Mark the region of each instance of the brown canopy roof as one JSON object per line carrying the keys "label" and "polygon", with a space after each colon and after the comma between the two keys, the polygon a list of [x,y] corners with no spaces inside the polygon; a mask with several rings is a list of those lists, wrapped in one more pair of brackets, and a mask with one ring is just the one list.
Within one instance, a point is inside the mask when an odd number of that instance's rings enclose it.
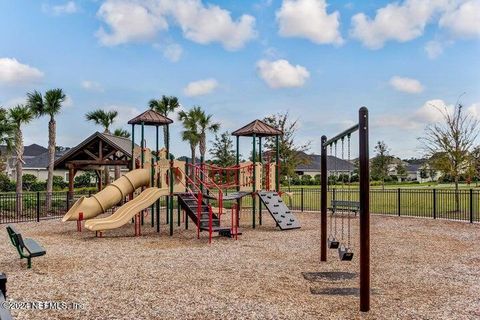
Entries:
{"label": "brown canopy roof", "polygon": [[173,123],[173,122],[174,121],[169,118],[162,115],[156,111],[152,110],[148,110],[134,118],[128,121],[128,124],[141,124],[143,121],[144,125],[158,126],[161,126]]}
{"label": "brown canopy roof", "polygon": [[112,164],[117,164],[128,165],[131,158],[131,151],[132,141],[128,138],[120,137],[105,133],[96,132],[90,136],[76,146],[70,149],[62,156],[55,160],[54,167],[55,169],[66,168],[68,163],[77,163],[82,166],[87,167],[93,165],[108,165],[108,162],[112,162]]}
{"label": "brown canopy roof", "polygon": [[269,125],[262,121],[257,119],[253,121],[245,126],[233,132],[232,135],[237,136],[253,136],[254,134],[259,137],[275,136],[279,135],[283,135],[283,132]]}

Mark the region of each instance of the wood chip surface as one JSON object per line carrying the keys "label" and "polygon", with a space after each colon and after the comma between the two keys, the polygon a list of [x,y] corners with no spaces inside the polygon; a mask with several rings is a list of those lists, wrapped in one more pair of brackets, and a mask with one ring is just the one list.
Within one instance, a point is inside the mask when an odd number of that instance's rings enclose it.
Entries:
{"label": "wood chip surface", "polygon": [[[339,262],[336,250],[329,250],[328,263],[319,263],[319,214],[296,213],[302,224],[301,230],[279,231],[268,213],[264,213],[262,226],[251,229],[251,215],[242,214],[242,234],[237,241],[226,238],[215,238],[209,246],[207,232],[202,232],[199,241],[192,221],[189,231],[175,225],[174,237],[169,236],[162,211],[162,225],[160,234],[149,226],[150,218],[146,218],[141,237],[135,237],[133,224],[105,233],[103,238],[98,238],[90,231],[76,232],[76,224],[54,220],[16,224],[24,238],[34,238],[48,250],[45,256],[33,259],[33,269],[26,269],[26,260],[21,260],[9,240],[4,225],[0,234],[0,271],[7,274],[8,302],[50,301],[82,304],[81,310],[12,310],[12,315],[18,319],[303,319],[480,319],[480,225],[440,220],[390,217],[371,215],[372,300],[370,313],[361,314],[358,310],[358,217],[353,222],[354,258],[352,262]],[[316,272],[356,272],[356,276],[337,279],[314,276]],[[230,218],[227,213],[221,218],[228,224]],[[303,276],[309,272],[308,280]]]}

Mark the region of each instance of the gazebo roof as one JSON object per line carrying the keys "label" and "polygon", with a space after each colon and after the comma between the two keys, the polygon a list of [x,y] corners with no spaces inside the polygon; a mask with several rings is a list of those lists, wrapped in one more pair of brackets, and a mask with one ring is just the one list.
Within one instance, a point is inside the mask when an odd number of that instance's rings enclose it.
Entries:
{"label": "gazebo roof", "polygon": [[241,128],[233,132],[232,135],[237,136],[253,136],[254,134],[258,137],[265,137],[272,136],[283,135],[282,131],[275,128],[258,119],[248,124]]}
{"label": "gazebo roof", "polygon": [[[77,145],[69,150],[54,162],[54,168],[66,168],[68,163],[76,163],[83,166],[96,165],[108,165],[110,161],[113,164],[128,164],[131,158],[131,151],[132,141],[128,138],[120,137],[107,133],[95,132]],[[117,156],[117,151],[120,156]]]}
{"label": "gazebo roof", "polygon": [[128,121],[128,124],[139,124],[144,123],[144,125],[157,126],[161,126],[173,123],[173,120],[169,118],[162,115],[156,111],[150,109],[146,111],[132,119]]}

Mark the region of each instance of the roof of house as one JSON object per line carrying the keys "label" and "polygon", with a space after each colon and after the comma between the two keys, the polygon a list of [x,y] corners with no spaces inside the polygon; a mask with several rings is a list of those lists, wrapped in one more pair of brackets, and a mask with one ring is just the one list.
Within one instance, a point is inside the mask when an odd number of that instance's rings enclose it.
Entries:
{"label": "roof of house", "polygon": [[[34,157],[42,154],[48,151],[48,149],[35,143],[24,147],[24,157]],[[4,145],[0,145],[0,153],[5,155],[6,151],[6,146]],[[15,154],[15,149],[13,149],[11,154]]]}
{"label": "roof of house", "polygon": [[[48,156],[49,156],[48,152],[47,152],[42,153],[42,154],[30,157],[25,157],[24,160],[25,162],[23,166],[24,169],[46,169],[48,166]],[[61,157],[65,152],[65,151],[58,152],[58,150],[55,155],[55,159],[57,159]]]}
{"label": "roof of house", "polygon": [[146,111],[132,119],[128,121],[128,124],[141,124],[155,126],[161,126],[173,123],[173,122],[174,121],[169,118],[162,115],[156,111],[150,109]]}
{"label": "roof of house", "polygon": [[262,121],[257,119],[248,124],[241,128],[236,130],[231,134],[234,136],[253,136],[254,134],[259,137],[265,137],[272,136],[283,135],[283,132],[269,125]]}
{"label": "roof of house", "polygon": [[[327,167],[328,171],[352,171],[356,168],[351,162],[332,156],[327,156]],[[296,167],[295,171],[300,171],[309,172],[316,171],[320,172],[321,168],[321,155],[311,154],[313,155],[305,155],[309,161],[305,164],[302,164]]]}
{"label": "roof of house", "polygon": [[415,173],[421,169],[424,165],[423,163],[408,163],[406,167],[407,172],[410,172]]}

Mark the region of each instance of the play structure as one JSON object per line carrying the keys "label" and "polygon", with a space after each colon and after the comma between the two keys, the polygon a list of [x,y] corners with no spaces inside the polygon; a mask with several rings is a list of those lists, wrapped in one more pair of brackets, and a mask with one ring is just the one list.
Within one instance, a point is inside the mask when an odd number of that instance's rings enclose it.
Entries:
{"label": "play structure", "polygon": [[[322,136],[321,163],[321,247],[320,260],[324,262],[327,261],[327,248],[338,250],[339,260],[346,261],[351,261],[354,253],[351,246],[351,216],[359,212],[360,264],[360,311],[366,312],[370,310],[370,222],[369,199],[369,152],[368,139],[369,135],[368,122],[368,112],[367,108],[363,107],[359,109],[359,116],[357,124],[328,140],[326,136]],[[347,146],[348,161],[350,161],[351,135],[358,131],[359,136],[359,203],[350,199],[344,200],[332,200],[330,220],[330,229],[327,239],[327,214],[328,208],[327,203],[328,181],[327,155],[329,147],[334,150],[335,158],[337,155],[337,146],[341,144],[342,161],[345,155],[344,150]],[[337,234],[337,220],[341,218],[341,237],[339,238]],[[344,221],[347,217],[347,237],[345,237]],[[331,227],[334,223],[335,228]]]}
{"label": "play structure", "polygon": [[[135,225],[135,235],[140,235],[145,216],[150,212],[152,228],[156,224],[157,232],[160,232],[160,217],[161,199],[165,199],[166,221],[170,228],[170,236],[174,233],[174,201],[177,205],[177,222],[180,227],[180,211],[184,212],[186,230],[190,219],[195,225],[198,239],[202,231],[208,232],[210,242],[214,233],[220,235],[237,239],[241,233],[239,226],[242,201],[246,196],[251,197],[252,208],[252,227],[256,228],[258,211],[258,224],[262,226],[262,212],[263,208],[269,212],[280,230],[286,230],[300,228],[300,223],[286,205],[281,197],[279,178],[279,138],[283,133],[260,120],[256,120],[232,133],[237,139],[237,148],[236,165],[229,167],[219,167],[212,164],[206,164],[203,160],[199,163],[175,160],[167,144],[163,149],[159,150],[159,127],[166,126],[168,135],[168,127],[173,121],[152,110],[148,110],[128,122],[132,125],[131,158],[129,162],[130,171],[90,197],[82,197],[73,204],[65,215],[62,221],[77,221],[77,229],[81,232],[83,220],[85,228],[101,236],[105,231],[119,228],[133,221]],[[239,136],[252,136],[253,161],[240,163],[239,154]],[[145,126],[154,126],[156,130],[156,150],[152,151],[146,147],[145,134]],[[275,149],[262,154],[262,138],[275,140]],[[231,210],[230,225],[225,227],[221,221],[226,205],[229,201]],[[135,143],[135,125],[140,125],[141,129],[140,146]],[[105,217],[96,217],[115,207],[114,213]],[[76,165],[86,162],[83,160],[71,160]],[[77,146],[71,154],[82,152]],[[114,148],[110,153],[114,154],[119,152]],[[107,160],[102,160],[102,164],[108,164]],[[271,159],[275,151],[275,161]],[[65,160],[66,165],[73,165]],[[256,144],[258,143],[258,160]]]}

